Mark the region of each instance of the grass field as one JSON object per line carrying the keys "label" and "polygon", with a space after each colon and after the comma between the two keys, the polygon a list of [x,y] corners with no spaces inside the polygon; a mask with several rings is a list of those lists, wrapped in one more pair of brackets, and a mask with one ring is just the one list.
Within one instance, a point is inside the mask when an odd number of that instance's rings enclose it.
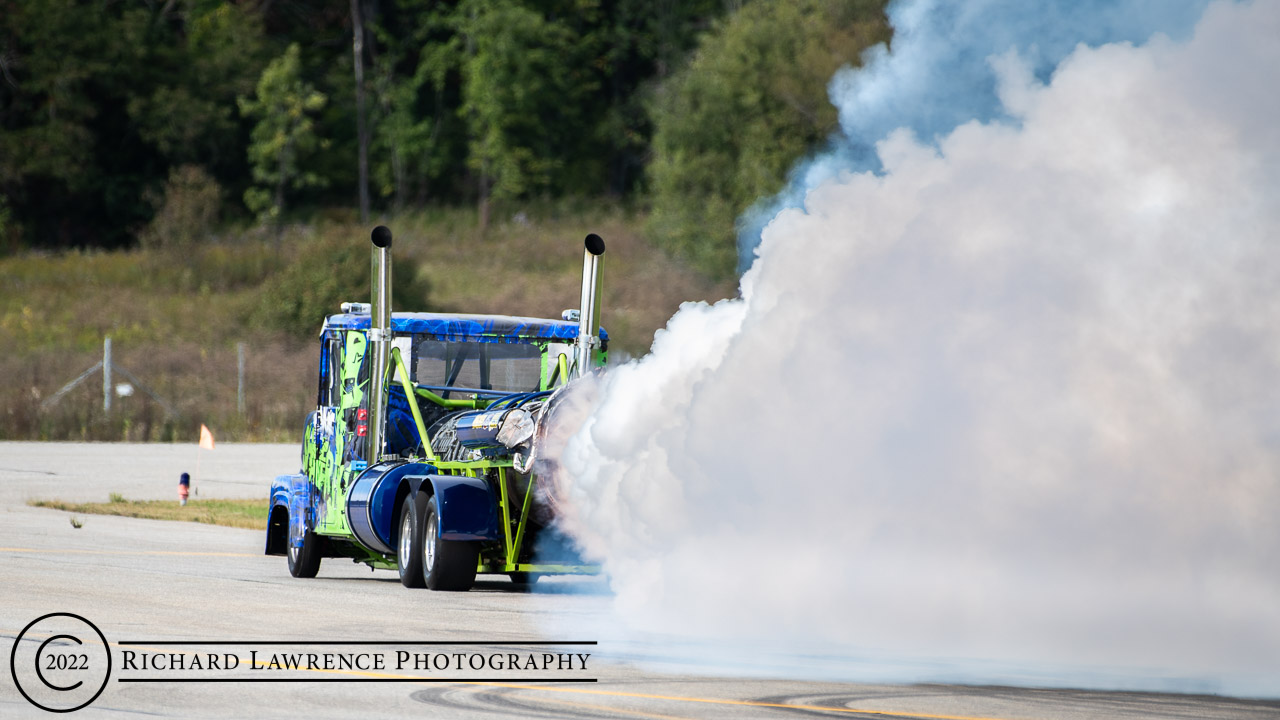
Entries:
{"label": "grass field", "polygon": [[[129,500],[113,492],[110,502],[100,503],[72,503],[54,500],[29,500],[28,505],[59,510],[81,515],[110,515],[159,520],[187,521],[241,528],[265,530],[267,525],[267,499],[221,500],[191,500],[183,507],[176,501],[152,500]],[[72,516],[72,524],[83,523],[82,519]]]}
{"label": "grass field", "polygon": [[[341,300],[369,300],[369,228],[353,222],[349,214],[332,213],[312,224],[288,226],[279,238],[259,228],[228,232],[193,246],[102,252],[29,253],[0,259],[0,377],[0,440],[193,441],[202,422],[214,430],[218,441],[296,442],[315,395],[316,336],[325,314],[337,312]],[[394,231],[398,309],[506,314],[553,318],[578,304],[583,237],[591,231],[606,239],[602,322],[611,334],[614,359],[645,353],[657,331],[685,300],[717,300],[737,291],[732,281],[713,281],[680,265],[651,245],[640,232],[645,217],[602,201],[534,209],[494,218],[486,232],[479,231],[473,210],[439,208],[380,220]],[[111,413],[103,413],[103,385],[100,371],[50,406],[49,398],[101,358],[104,336],[113,338],[113,363],[128,370],[146,389],[117,373],[112,382],[135,384],[132,395],[114,397]],[[237,407],[237,343],[246,344],[246,402],[243,414]],[[159,395],[176,413],[167,413],[146,391]]]}

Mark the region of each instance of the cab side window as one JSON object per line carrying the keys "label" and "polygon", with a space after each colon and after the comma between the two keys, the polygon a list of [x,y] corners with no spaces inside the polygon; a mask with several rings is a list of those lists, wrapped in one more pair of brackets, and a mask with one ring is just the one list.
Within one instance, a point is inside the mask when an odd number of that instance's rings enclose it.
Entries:
{"label": "cab side window", "polygon": [[323,339],[322,344],[321,362],[323,366],[319,392],[319,406],[333,406],[337,404],[340,392],[340,377],[341,343],[337,336]]}

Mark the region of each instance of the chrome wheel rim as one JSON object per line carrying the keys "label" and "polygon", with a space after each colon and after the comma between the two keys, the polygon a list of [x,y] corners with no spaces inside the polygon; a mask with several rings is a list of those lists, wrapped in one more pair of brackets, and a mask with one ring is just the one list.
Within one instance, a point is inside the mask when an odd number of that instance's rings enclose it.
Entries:
{"label": "chrome wheel rim", "polygon": [[298,536],[294,525],[290,522],[288,537],[288,547],[287,551],[289,560],[291,564],[296,565],[299,557],[299,548],[296,543]]}
{"label": "chrome wheel rim", "polygon": [[427,573],[431,572],[434,566],[435,554],[435,538],[437,534],[437,517],[434,513],[429,516],[424,541],[424,567]]}
{"label": "chrome wheel rim", "polygon": [[399,543],[398,563],[401,568],[406,568],[412,541],[412,518],[407,513],[401,525]]}

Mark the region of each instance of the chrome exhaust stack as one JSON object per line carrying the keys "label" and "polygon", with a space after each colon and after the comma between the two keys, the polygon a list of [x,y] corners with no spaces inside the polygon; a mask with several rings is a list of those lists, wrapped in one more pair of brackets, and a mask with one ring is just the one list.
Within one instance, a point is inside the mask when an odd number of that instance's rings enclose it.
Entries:
{"label": "chrome exhaust stack", "polygon": [[602,238],[595,233],[586,235],[580,304],[579,325],[576,344],[575,376],[581,377],[589,373],[593,368],[594,349],[599,346],[601,285],[599,276],[600,258],[605,253],[605,244]]}
{"label": "chrome exhaust stack", "polygon": [[372,360],[368,408],[368,441],[366,459],[370,466],[380,460],[383,448],[386,396],[386,385],[385,380],[390,360],[390,352],[392,336],[391,323],[392,263],[391,253],[392,234],[388,227],[379,225],[370,233],[373,247],[371,256],[372,296],[371,323],[368,337]]}

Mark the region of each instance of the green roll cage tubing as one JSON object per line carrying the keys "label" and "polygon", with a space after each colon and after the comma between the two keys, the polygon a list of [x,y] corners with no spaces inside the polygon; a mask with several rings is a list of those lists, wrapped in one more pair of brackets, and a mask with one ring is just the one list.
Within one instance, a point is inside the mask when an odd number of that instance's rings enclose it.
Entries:
{"label": "green roll cage tubing", "polygon": [[[482,553],[476,571],[490,573],[593,574],[600,572],[599,565],[570,565],[518,563],[519,554],[528,524],[534,481],[531,475],[522,503],[513,539],[511,505],[514,488],[508,490],[507,470],[514,465],[511,459],[464,461],[440,461],[434,453],[417,398],[421,397],[447,409],[484,409],[495,401],[476,397],[465,399],[447,399],[427,389],[414,385],[402,359],[399,348],[392,348],[390,355],[391,363],[383,382],[390,382],[393,374],[404,390],[419,435],[422,439],[426,462],[435,466],[441,474],[464,475],[477,478],[489,470],[497,470],[500,493],[499,502],[503,532],[503,554],[501,562],[486,563]],[[559,381],[563,384],[568,382],[568,364],[564,353],[558,356]],[[384,560],[391,569],[395,567],[394,563]]]}

